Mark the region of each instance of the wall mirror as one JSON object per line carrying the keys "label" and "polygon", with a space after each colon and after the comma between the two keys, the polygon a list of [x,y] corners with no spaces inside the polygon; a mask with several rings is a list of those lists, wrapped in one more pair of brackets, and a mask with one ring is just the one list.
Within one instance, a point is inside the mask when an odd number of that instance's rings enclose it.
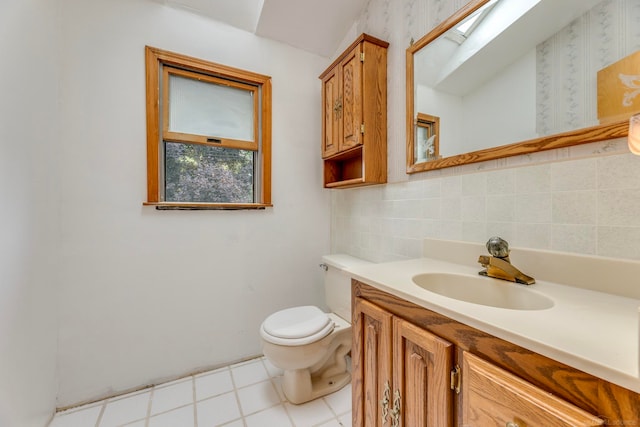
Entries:
{"label": "wall mirror", "polygon": [[[640,0],[472,0],[407,49],[407,174],[626,136],[631,112],[599,117],[598,97],[603,95],[598,82],[598,72],[634,52],[640,45],[640,35],[632,34],[635,20],[640,20]],[[640,68],[635,78],[630,87],[640,82]]]}

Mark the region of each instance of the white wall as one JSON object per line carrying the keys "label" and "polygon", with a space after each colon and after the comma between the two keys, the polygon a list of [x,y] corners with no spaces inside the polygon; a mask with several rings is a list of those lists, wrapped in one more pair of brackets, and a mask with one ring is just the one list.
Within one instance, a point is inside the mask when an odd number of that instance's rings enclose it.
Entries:
{"label": "white wall", "polygon": [[[260,354],[259,325],[269,313],[290,305],[323,302],[320,256],[329,251],[329,193],[322,189],[320,152],[321,124],[319,75],[328,64],[328,60],[150,0],[59,0],[62,35],[60,174],[60,334],[59,357],[60,387],[57,405],[64,406]],[[146,197],[145,93],[144,45],[148,45],[272,76],[273,90],[273,208],[262,211],[160,211],[141,206]]]}
{"label": "white wall", "polygon": [[4,0],[0,5],[0,54],[2,58],[0,78],[0,198],[2,205],[0,213],[0,425],[4,427],[44,426],[53,413],[57,383],[55,367],[57,331],[56,316],[56,276],[54,268],[55,250],[53,236],[57,215],[57,207],[51,193],[55,188],[55,152],[58,142],[56,131],[57,76],[55,7],[49,0]]}

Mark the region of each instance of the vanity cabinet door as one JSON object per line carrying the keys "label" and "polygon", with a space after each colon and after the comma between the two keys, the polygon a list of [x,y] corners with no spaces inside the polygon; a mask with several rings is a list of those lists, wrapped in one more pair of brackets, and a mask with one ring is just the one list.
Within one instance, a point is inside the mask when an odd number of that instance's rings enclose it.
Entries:
{"label": "vanity cabinet door", "polygon": [[[393,409],[399,408],[399,422],[394,425],[409,427],[449,427],[453,425],[453,392],[450,385],[450,374],[453,364],[453,353],[454,345],[410,323],[398,318],[394,318],[394,347],[393,362],[394,380]],[[399,398],[400,405],[395,404]]]}
{"label": "vanity cabinet door", "polygon": [[453,392],[450,388],[450,373],[452,369],[454,345],[406,321],[394,316],[385,310],[363,299],[354,298],[352,364],[353,427],[449,427],[453,425]]}
{"label": "vanity cabinet door", "polygon": [[352,330],[353,335],[352,358],[352,374],[353,426],[382,427],[388,420],[389,414],[388,409],[391,404],[390,391],[391,387],[392,337],[392,315],[384,310],[366,301],[356,298],[354,300]]}
{"label": "vanity cabinet door", "polygon": [[498,426],[519,427],[567,427],[603,425],[603,420],[554,396],[519,378],[467,352],[463,352],[462,382],[462,421],[460,425],[478,427],[494,427]]}

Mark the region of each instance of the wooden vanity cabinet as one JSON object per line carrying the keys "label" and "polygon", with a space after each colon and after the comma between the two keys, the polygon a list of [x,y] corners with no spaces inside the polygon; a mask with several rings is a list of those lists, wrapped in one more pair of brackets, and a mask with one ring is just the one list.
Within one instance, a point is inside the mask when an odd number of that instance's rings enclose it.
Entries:
{"label": "wooden vanity cabinet", "polygon": [[363,33],[352,45],[348,48],[321,74],[323,119],[322,124],[322,154],[324,170],[324,186],[332,188],[382,183],[386,182],[387,168],[387,152],[386,143],[387,135],[386,112],[387,105],[386,96],[387,51],[388,43]]}
{"label": "wooden vanity cabinet", "polygon": [[365,426],[448,427],[452,426],[453,416],[452,395],[449,382],[453,359],[453,345],[446,341],[405,321],[362,299],[355,299],[353,324],[354,344],[352,352],[354,368],[358,370],[353,379],[353,412],[355,424]]}
{"label": "wooden vanity cabinet", "polygon": [[[410,427],[436,426],[481,427],[568,427],[606,425],[640,425],[640,395],[596,377],[503,340],[360,282],[353,280],[352,292],[353,330],[352,369],[353,427],[399,426]],[[399,398],[395,404],[396,390]]]}

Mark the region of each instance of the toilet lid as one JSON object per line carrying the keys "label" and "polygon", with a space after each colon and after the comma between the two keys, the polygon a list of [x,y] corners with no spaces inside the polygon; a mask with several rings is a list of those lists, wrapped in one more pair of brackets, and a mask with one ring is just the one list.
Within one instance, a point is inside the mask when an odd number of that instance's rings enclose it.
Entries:
{"label": "toilet lid", "polygon": [[322,338],[330,333],[333,329],[333,323],[326,313],[314,306],[302,306],[282,310],[270,315],[262,324],[262,331],[271,337],[287,340],[297,341],[303,338],[307,343],[309,338],[316,340]]}

